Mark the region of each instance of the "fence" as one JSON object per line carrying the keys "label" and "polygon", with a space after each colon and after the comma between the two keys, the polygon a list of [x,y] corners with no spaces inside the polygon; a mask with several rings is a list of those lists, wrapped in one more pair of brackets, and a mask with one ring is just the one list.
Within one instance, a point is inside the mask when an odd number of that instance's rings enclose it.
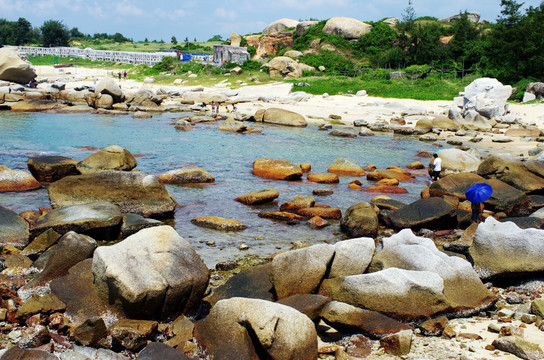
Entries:
{"label": "fence", "polygon": [[144,64],[152,66],[162,61],[163,58],[169,56],[177,57],[177,51],[165,51],[153,53],[132,52],[97,50],[89,49],[91,48],[82,49],[71,47],[53,47],[49,48],[39,47],[22,47],[18,47],[19,52],[34,56],[39,56],[50,55],[62,57],[76,57],[96,61],[107,61],[134,64]]}

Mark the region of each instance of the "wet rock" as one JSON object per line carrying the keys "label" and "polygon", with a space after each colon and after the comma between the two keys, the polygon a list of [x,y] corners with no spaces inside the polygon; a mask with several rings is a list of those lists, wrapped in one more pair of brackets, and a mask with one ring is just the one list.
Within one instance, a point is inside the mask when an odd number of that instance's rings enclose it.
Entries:
{"label": "wet rock", "polygon": [[76,341],[85,346],[93,346],[97,344],[100,340],[104,339],[107,335],[107,329],[103,319],[101,318],[97,318],[93,319],[89,319],[87,320],[76,328],[74,330],[73,336]]}
{"label": "wet rock", "polygon": [[0,246],[5,247],[3,246],[11,245],[22,250],[28,243],[29,239],[29,223],[26,221],[16,213],[4,207],[0,206],[0,227],[2,230],[0,233]]}
{"label": "wet rock", "polygon": [[128,213],[136,213],[148,217],[171,217],[174,213],[176,204],[162,183],[154,176],[136,172],[127,172],[117,171],[115,172],[105,172],[66,177],[50,185],[48,189],[51,202],[54,208],[94,202],[108,201],[120,207],[121,212]]}
{"label": "wet rock", "polygon": [[[377,186],[373,186],[366,189],[365,188],[365,192],[370,193],[375,193],[394,194],[404,194],[409,192],[404,188],[398,186],[378,185]],[[379,180],[382,181],[384,180]]]}
{"label": "wet rock", "polygon": [[45,344],[49,343],[51,338],[50,334],[48,330],[45,326],[39,324],[32,327],[23,328],[22,331],[21,338],[18,343],[18,345],[24,348],[37,348]]}
{"label": "wet rock", "polygon": [[215,359],[234,359],[247,360],[260,357],[279,359],[289,358],[296,359],[317,359],[317,334],[313,323],[307,316],[288,306],[263,300],[253,299],[233,298],[219,301],[212,309],[209,315],[203,320],[196,322],[195,337],[200,345]]}
{"label": "wet rock", "polygon": [[61,156],[42,156],[38,157],[32,157],[27,160],[27,165],[30,172],[38,181],[49,182],[54,182],[66,176],[79,174],[79,172],[76,168],[77,160]]}
{"label": "wet rock", "polygon": [[286,252],[276,255],[273,260],[270,280],[274,286],[278,299],[284,298],[298,294],[307,294],[314,293],[318,288],[327,271],[334,254],[334,246],[322,244]]}
{"label": "wet rock", "polygon": [[378,181],[384,179],[395,179],[399,181],[415,181],[415,178],[407,171],[401,169],[397,167],[391,167],[387,169],[377,169],[367,174],[367,180]]}
{"label": "wet rock", "polygon": [[165,317],[176,313],[193,313],[198,307],[208,283],[209,275],[207,267],[188,242],[178,235],[174,229],[168,226],[159,226],[139,231],[116,245],[99,247],[94,253],[92,267],[96,285],[102,295],[112,301],[119,300],[127,314],[133,314],[141,318],[149,318],[155,316]]}
{"label": "wet rock", "polygon": [[331,301],[324,308],[321,315],[324,321],[336,329],[343,332],[360,332],[375,339],[404,330],[411,330],[412,327],[384,315],[378,312],[360,308],[338,301]]}
{"label": "wet rock", "polygon": [[315,216],[309,219],[308,220],[308,225],[313,229],[320,229],[329,225],[330,225],[330,223],[324,219],[319,216]]}
{"label": "wet rock", "polygon": [[133,155],[128,150],[116,145],[112,145],[101,150],[91,155],[79,162],[76,166],[77,170],[82,174],[92,174],[107,171],[129,171],[136,167],[137,163]]}
{"label": "wet rock", "polygon": [[341,220],[340,226],[342,231],[352,238],[367,236],[373,237],[377,235],[378,219],[375,206],[365,202],[356,204],[347,209]]}
{"label": "wet rock", "polygon": [[329,167],[327,171],[335,174],[347,176],[362,176],[366,174],[364,170],[358,165],[344,158],[339,158],[333,162],[333,164]]}
{"label": "wet rock", "polygon": [[296,196],[294,200],[289,201],[285,202],[280,205],[280,211],[292,212],[296,212],[301,209],[314,207],[315,203],[315,199],[312,197],[306,197],[299,195],[297,196]]}
{"label": "wet rock", "polygon": [[315,207],[305,208],[297,210],[297,214],[303,216],[307,218],[311,218],[317,216],[318,216],[324,219],[340,219],[342,216],[340,208],[331,208],[319,207]]}
{"label": "wet rock", "polygon": [[283,212],[280,211],[276,212],[260,212],[258,215],[259,217],[283,221],[287,221],[288,224],[297,224],[301,221],[303,221],[307,219],[307,217],[288,212]]}
{"label": "wet rock", "polygon": [[32,175],[20,170],[12,170],[5,166],[0,165],[0,192],[23,191],[33,190],[41,187],[41,185]]}
{"label": "wet rock", "polygon": [[96,241],[88,236],[78,234],[72,231],[64,235],[59,239],[57,245],[53,248],[43,271],[34,277],[24,288],[31,288],[35,286],[42,285],[55,278],[66,275],[72,266],[92,256],[97,246]]}
{"label": "wet rock", "polygon": [[51,229],[61,235],[71,231],[91,236],[96,239],[107,239],[109,240],[118,238],[119,231],[123,217],[118,207],[112,203],[106,202],[97,202],[86,204],[69,206],[52,210],[41,216],[32,228],[31,233],[35,236],[47,230]]}
{"label": "wet rock", "polygon": [[270,188],[265,189],[253,192],[238,197],[234,200],[247,205],[257,205],[266,203],[270,202],[279,197],[279,192]]}
{"label": "wet rock", "polygon": [[152,115],[146,112],[142,111],[136,111],[132,116],[132,117],[137,119],[152,118]]}
{"label": "wet rock", "polygon": [[271,159],[262,158],[254,161],[253,166],[253,174],[259,177],[272,179],[283,180],[299,180],[302,176],[302,171],[300,165],[296,165],[289,162],[285,160]]}
{"label": "wet rock", "polygon": [[331,189],[314,189],[312,192],[313,195],[318,196],[326,196],[331,195],[335,192]]}
{"label": "wet rock", "polygon": [[[375,133],[373,131],[366,127],[362,127],[359,131],[358,135],[362,137],[373,136],[375,136]],[[353,125],[356,126],[358,125]]]}
{"label": "wet rock", "polygon": [[410,163],[410,164],[406,166],[408,169],[424,169],[425,167],[421,161],[415,161],[417,162]]}
{"label": "wet rock", "polygon": [[7,360],[59,360],[56,356],[45,351],[39,350],[27,349],[23,349],[18,346],[14,346],[8,350],[2,355],[2,359]]}
{"label": "wet rock", "polygon": [[381,211],[383,209],[388,210],[397,210],[405,206],[406,206],[406,204],[396,200],[384,198],[375,198],[371,200],[372,204],[376,205]]}
{"label": "wet rock", "polygon": [[227,118],[218,128],[218,130],[222,131],[239,132],[243,132],[247,130],[247,125],[245,125],[242,121],[238,121],[231,117],[227,117]]}
{"label": "wet rock", "polygon": [[188,169],[178,169],[169,171],[160,175],[159,179],[162,183],[171,184],[203,183],[211,183],[215,181],[215,178],[212,176],[205,170],[201,168],[192,168]]}
{"label": "wet rock", "polygon": [[295,112],[278,108],[269,108],[264,111],[263,118],[263,122],[268,123],[280,125],[299,127],[307,127],[307,122],[303,116]]}
{"label": "wet rock", "polygon": [[457,223],[455,212],[455,208],[440,198],[427,198],[418,200],[397,210],[390,213],[388,218],[392,226],[397,229],[410,228],[413,230],[419,230],[420,228],[437,229],[448,229],[456,227]]}
{"label": "wet rock", "polygon": [[238,221],[235,220],[212,216],[205,216],[203,217],[198,217],[191,220],[192,223],[198,226],[219,230],[226,231],[239,231],[246,230],[247,226]]}
{"label": "wet rock", "polygon": [[323,309],[330,301],[328,297],[320,295],[312,294],[298,294],[279,300],[278,303],[289,306],[299,311],[310,318],[314,322],[318,321],[320,316]]}
{"label": "wet rock", "polygon": [[484,223],[480,223],[474,236],[474,240],[469,252],[474,264],[474,268],[481,278],[486,279],[496,277],[507,277],[512,275],[543,271],[544,257],[544,230],[534,229],[527,229],[523,230],[511,222],[502,223],[490,217]]}
{"label": "wet rock", "polygon": [[162,222],[154,219],[144,218],[143,216],[136,214],[128,213],[123,215],[123,219],[120,231],[119,237],[122,239],[134,234],[143,229],[146,228],[163,225]]}
{"label": "wet rock", "polygon": [[308,181],[314,182],[317,183],[329,183],[327,184],[335,183],[339,183],[339,180],[338,175],[334,174],[316,174],[308,173],[307,176]]}
{"label": "wet rock", "polygon": [[338,130],[334,130],[328,134],[331,136],[347,138],[353,138],[357,137],[357,134],[356,134],[349,132]]}

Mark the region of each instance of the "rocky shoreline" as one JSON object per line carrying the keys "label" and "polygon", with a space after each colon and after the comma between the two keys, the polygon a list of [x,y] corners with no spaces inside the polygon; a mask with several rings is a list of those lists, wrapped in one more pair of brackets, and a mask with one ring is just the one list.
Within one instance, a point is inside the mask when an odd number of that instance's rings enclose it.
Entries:
{"label": "rocky shoreline", "polygon": [[[28,160],[29,173],[0,168],[0,191],[30,191],[47,183],[52,208],[18,214],[0,206],[2,257],[0,346],[5,347],[2,358],[74,359],[178,359],[193,358],[240,359],[266,358],[281,359],[386,359],[390,358],[435,359],[544,358],[544,307],[542,275],[542,257],[544,168],[539,156],[540,119],[516,118],[504,103],[467,90],[461,106],[442,103],[434,110],[357,96],[344,96],[333,109],[346,109],[346,113],[317,119],[300,110],[316,101],[327,106],[337,100],[291,92],[291,86],[281,84],[248,90],[226,90],[226,82],[214,89],[156,89],[151,83],[133,92],[124,84],[106,76],[93,87],[88,79],[72,82],[42,80],[37,90],[0,83],[4,109],[15,111],[93,112],[151,117],[154,111],[188,111],[195,115],[181,117],[175,125],[189,132],[196,123],[223,121],[220,131],[255,132],[248,124],[259,122],[295,126],[319,123],[324,131],[336,127],[330,136],[359,137],[378,131],[415,136],[443,145],[460,146],[437,151],[443,162],[443,177],[422,191],[421,199],[407,205],[384,195],[402,191],[402,182],[413,181],[414,172],[425,167],[420,161],[405,168],[391,166],[386,169],[364,168],[345,159],[337,159],[324,175],[311,173],[311,164],[293,164],[281,159],[256,159],[252,166],[255,177],[288,181],[291,187],[304,176],[309,182],[335,184],[340,176],[364,177],[376,183],[377,196],[370,202],[357,203],[345,210],[321,205],[314,197],[297,197],[258,215],[290,223],[308,221],[318,228],[331,219],[340,219],[340,230],[351,240],[307,246],[299,243],[291,250],[246,264],[224,261],[210,271],[185,238],[159,220],[171,218],[177,207],[163,183],[208,183],[216,180],[203,169],[177,169],[157,177],[133,171],[137,163],[130,151],[117,146],[107,147],[80,161],[59,157],[36,157]],[[485,204],[485,223],[471,224],[466,189],[479,181],[489,183],[495,192]],[[243,231],[243,224],[229,218],[195,218],[193,223],[223,231]],[[240,196],[235,200],[252,207],[269,203],[278,197],[278,191],[269,188]],[[492,156],[481,159],[488,139],[495,150],[509,139],[508,152],[522,157]],[[239,111],[212,116],[208,104],[212,101],[237,105]],[[350,114],[352,105],[365,109],[366,119],[352,119],[361,114]],[[466,144],[477,144],[481,152],[465,149]],[[355,192],[361,188],[355,179],[349,186]]]}

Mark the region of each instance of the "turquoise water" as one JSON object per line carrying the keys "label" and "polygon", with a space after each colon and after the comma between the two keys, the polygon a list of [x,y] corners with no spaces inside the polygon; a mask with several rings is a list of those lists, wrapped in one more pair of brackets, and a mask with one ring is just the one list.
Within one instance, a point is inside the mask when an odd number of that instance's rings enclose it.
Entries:
{"label": "turquoise water", "polygon": [[[416,160],[417,150],[432,150],[432,145],[420,142],[411,137],[384,135],[347,139],[332,137],[312,126],[303,129],[266,125],[262,126],[262,134],[239,134],[217,131],[218,124],[199,124],[191,131],[176,130],[172,124],[181,114],[161,114],[149,119],[134,119],[130,116],[115,116],[84,114],[45,114],[0,112],[0,164],[15,169],[27,170],[26,162],[28,157],[42,155],[61,155],[81,160],[92,153],[83,146],[92,146],[100,149],[114,144],[124,147],[137,156],[139,171],[155,174],[178,168],[202,167],[215,177],[216,184],[203,186],[166,186],[169,192],[179,204],[173,224],[178,233],[193,244],[208,266],[249,253],[267,255],[288,247],[294,241],[320,242],[341,240],[338,221],[331,221],[331,226],[314,231],[305,223],[290,225],[257,217],[260,211],[276,211],[282,202],[292,200],[296,195],[311,196],[314,188],[332,188],[335,194],[325,197],[316,197],[317,203],[338,207],[344,212],[348,207],[361,201],[368,201],[377,194],[349,190],[347,186],[354,178],[341,176],[339,184],[331,185],[310,183],[306,181],[290,182],[262,179],[252,175],[252,162],[258,158],[274,158],[288,160],[294,163],[310,162],[313,173],[324,173],[334,160],[343,156],[363,166],[373,164],[379,168],[395,165],[404,166]],[[50,206],[46,188],[35,191],[14,193],[0,193],[0,204],[17,212]],[[244,222],[249,228],[241,232],[222,232],[197,227],[189,221],[197,216],[219,216]],[[277,203],[253,207],[246,206],[234,201],[237,196],[268,187],[274,188],[280,192]],[[409,202],[418,199],[427,179],[421,170],[416,182],[400,184],[410,193],[390,196],[400,201]],[[237,248],[243,242],[250,246],[249,251],[241,251]],[[374,185],[365,178],[359,178],[365,187]],[[215,241],[216,247],[206,246],[206,241]],[[255,128],[262,125],[250,124]]]}

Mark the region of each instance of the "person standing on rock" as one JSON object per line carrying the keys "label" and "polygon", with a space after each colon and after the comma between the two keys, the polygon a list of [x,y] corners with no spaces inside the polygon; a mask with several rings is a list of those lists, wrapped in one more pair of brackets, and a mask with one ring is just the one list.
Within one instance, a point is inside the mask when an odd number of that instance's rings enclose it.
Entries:
{"label": "person standing on rock", "polygon": [[431,177],[432,181],[436,181],[439,179],[442,166],[441,167],[442,162],[441,158],[439,158],[437,153],[435,152],[433,155],[433,161],[431,162],[432,170]]}
{"label": "person standing on rock", "polygon": [[475,223],[479,223],[483,213],[484,207],[484,203],[482,202],[472,202],[471,205],[472,214],[471,221]]}
{"label": "person standing on rock", "polygon": [[126,69],[123,74],[124,78],[125,82],[126,81],[127,75]]}

